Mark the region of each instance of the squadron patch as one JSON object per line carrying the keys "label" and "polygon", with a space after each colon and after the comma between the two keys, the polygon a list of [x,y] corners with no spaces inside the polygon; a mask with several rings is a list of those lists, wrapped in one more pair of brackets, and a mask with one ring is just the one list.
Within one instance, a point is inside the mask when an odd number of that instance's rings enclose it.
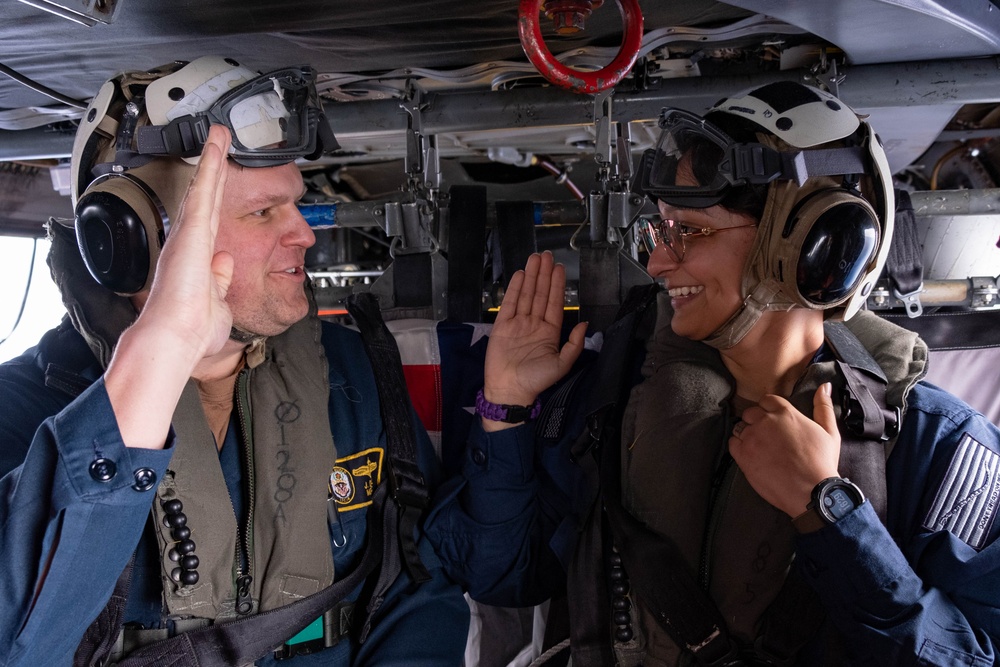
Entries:
{"label": "squadron patch", "polygon": [[1000,497],[1000,454],[977,441],[966,432],[962,438],[938,490],[934,501],[922,527],[932,531],[947,530],[978,551],[983,547],[996,516]]}
{"label": "squadron patch", "polygon": [[381,478],[384,449],[375,447],[336,460],[329,477],[329,497],[338,503],[340,511],[349,511],[371,505],[374,492]]}

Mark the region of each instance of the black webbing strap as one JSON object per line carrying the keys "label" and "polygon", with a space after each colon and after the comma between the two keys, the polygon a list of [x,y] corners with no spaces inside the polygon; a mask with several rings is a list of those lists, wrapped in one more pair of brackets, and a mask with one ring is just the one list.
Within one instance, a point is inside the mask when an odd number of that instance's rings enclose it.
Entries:
{"label": "black webbing strap", "polygon": [[827,613],[817,593],[793,567],[788,573],[776,597],[761,616],[761,628],[753,646],[754,657],[761,663],[778,667],[790,667],[795,664],[800,649],[817,635],[826,619]]}
{"label": "black webbing strap", "polygon": [[529,201],[499,201],[495,203],[496,223],[492,237],[493,266],[494,282],[501,281],[505,289],[513,274],[524,266],[529,256],[537,250],[534,214],[534,204]]}
{"label": "black webbing strap", "polygon": [[803,185],[806,179],[817,176],[866,173],[867,167],[867,162],[862,148],[855,146],[829,149],[810,150],[782,153],[786,176],[797,181],[799,186]]}
{"label": "black webbing strap", "polygon": [[[575,554],[569,564],[567,596],[569,606],[571,647],[573,664],[582,667],[602,667],[615,663],[611,644],[612,612],[608,573],[605,568],[610,550],[607,518],[599,495],[579,527],[580,535]],[[606,422],[615,418],[617,405],[627,380],[626,363],[642,313],[655,296],[654,286],[633,289],[622,306],[620,316],[606,331],[601,353],[598,358],[587,405],[587,428],[574,445],[572,455],[587,478],[587,487],[600,488],[601,471],[597,457],[588,455],[594,448],[614,447]]]}
{"label": "black webbing strap", "polygon": [[841,435],[840,471],[861,488],[879,517],[884,524],[887,499],[885,471],[885,442],[897,434],[902,417],[900,408],[886,405],[887,379],[877,363],[844,323],[829,322],[824,325],[826,341],[837,357],[835,367],[842,384],[839,392]]}
{"label": "black webbing strap", "polygon": [[678,645],[691,651],[700,665],[734,665],[737,658],[734,644],[730,641],[725,624],[715,604],[700,586],[673,542],[655,534],[621,506],[621,454],[620,431],[621,419],[631,386],[629,370],[634,364],[627,362],[633,352],[639,327],[655,299],[656,287],[645,286],[631,290],[615,322],[606,332],[597,372],[598,393],[591,400],[592,435],[600,438],[599,460],[601,497],[609,525],[632,585],[632,592],[645,603],[659,623]]}
{"label": "black webbing strap", "polygon": [[884,274],[889,281],[892,295],[903,303],[908,317],[914,318],[923,314],[919,294],[923,286],[923,256],[918,234],[915,215],[909,193],[904,190],[895,190],[896,205],[893,237],[890,244]]}
{"label": "black webbing strap", "polygon": [[118,663],[116,667],[147,667],[166,665],[173,667],[226,667],[251,663],[274,650],[287,638],[295,635],[353,591],[377,566],[383,550],[384,532],[395,520],[395,503],[386,502],[386,485],[380,485],[376,490],[367,517],[367,542],[359,566],[347,576],[315,594],[285,606],[225,623],[220,623],[184,633],[163,641],[140,648]]}
{"label": "black webbing strap", "polygon": [[[399,539],[387,547],[398,548],[407,572],[417,584],[431,579],[420,559],[414,535],[423,512],[429,504],[429,493],[423,476],[417,464],[417,454],[411,415],[411,406],[397,344],[382,319],[377,297],[369,292],[353,293],[346,301],[347,309],[360,330],[363,343],[369,356],[379,394],[381,414],[386,431],[390,494],[398,507],[399,519],[396,532]],[[383,596],[396,577],[397,572],[389,572],[384,564],[375,596]],[[363,631],[362,641],[367,632]]]}
{"label": "black webbing strap", "polygon": [[477,185],[455,185],[450,188],[449,215],[447,320],[457,322],[483,322],[483,286],[486,222],[488,216],[487,187]]}
{"label": "black webbing strap", "polygon": [[[588,406],[590,437],[596,440],[601,494],[606,521],[601,521],[596,508],[584,537],[592,542],[587,550],[602,563],[603,543],[594,533],[605,526],[609,527],[632,583],[631,592],[640,598],[663,628],[679,646],[688,649],[700,665],[721,667],[740,664],[735,645],[729,638],[726,626],[715,604],[700,586],[673,542],[655,534],[621,506],[620,423],[630,388],[629,359],[633,352],[637,332],[655,297],[655,285],[632,289],[615,321],[606,332],[596,373],[595,391]],[[606,594],[595,601],[599,607],[574,616],[572,641],[574,665],[582,648],[587,659],[599,655],[600,645],[594,646],[594,637],[609,637],[611,627],[606,615],[610,607]],[[600,582],[600,573],[587,572],[588,578]]]}
{"label": "black webbing strap", "polygon": [[393,293],[395,300],[396,307],[403,308],[423,308],[430,307],[433,302],[433,293],[432,262],[430,253],[414,253],[410,254],[399,254],[393,259],[392,270]]}

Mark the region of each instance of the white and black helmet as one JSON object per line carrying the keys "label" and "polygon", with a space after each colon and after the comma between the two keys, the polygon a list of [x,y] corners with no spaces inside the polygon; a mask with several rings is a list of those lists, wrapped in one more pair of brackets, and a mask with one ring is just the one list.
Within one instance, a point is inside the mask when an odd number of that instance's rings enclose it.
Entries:
{"label": "white and black helmet", "polygon": [[[659,120],[662,131],[656,147],[644,155],[639,185],[647,195],[679,208],[701,208],[720,204],[727,206],[736,193],[755,188],[763,198],[755,243],[743,274],[743,307],[706,342],[722,349],[737,344],[764,311],[799,307],[832,311],[831,315],[849,318],[860,309],[883,269],[893,231],[894,203],[891,173],[883,150],[870,124],[830,93],[794,82],[776,82],[729,97],[716,104],[702,117],[680,109],[664,109]],[[677,185],[677,171],[682,158],[687,159],[694,184]]]}
{"label": "white and black helmet", "polygon": [[316,70],[307,66],[289,67],[261,74],[229,58],[208,55],[188,63],[175,62],[151,70],[125,72],[106,82],[87,108],[75,138],[71,164],[72,191],[77,239],[86,266],[98,283],[120,294],[133,294],[147,289],[171,220],[177,213],[212,124],[226,125],[232,136],[229,158],[246,167],[272,167],[300,159],[315,159],[338,148],[315,88]]}

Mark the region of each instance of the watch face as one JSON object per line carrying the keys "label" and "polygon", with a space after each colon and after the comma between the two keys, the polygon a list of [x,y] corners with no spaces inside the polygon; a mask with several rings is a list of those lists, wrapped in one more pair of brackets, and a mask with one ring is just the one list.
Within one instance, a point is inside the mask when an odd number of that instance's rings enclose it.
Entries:
{"label": "watch face", "polygon": [[843,488],[833,488],[823,496],[822,501],[824,512],[834,521],[841,519],[855,509],[856,505],[850,494]]}

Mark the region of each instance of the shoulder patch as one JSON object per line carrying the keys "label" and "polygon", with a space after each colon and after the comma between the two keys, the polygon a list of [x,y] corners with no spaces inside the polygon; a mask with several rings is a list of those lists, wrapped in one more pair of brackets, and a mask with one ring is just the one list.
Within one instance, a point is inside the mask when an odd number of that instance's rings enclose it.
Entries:
{"label": "shoulder patch", "polygon": [[329,498],[335,500],[339,507],[339,511],[348,511],[365,507],[372,503],[372,496],[381,479],[384,450],[380,447],[374,447],[336,460],[329,476]]}
{"label": "shoulder patch", "polygon": [[938,490],[934,501],[923,523],[923,527],[932,531],[947,530],[978,551],[983,547],[995,519],[1000,491],[1000,454],[964,433]]}

